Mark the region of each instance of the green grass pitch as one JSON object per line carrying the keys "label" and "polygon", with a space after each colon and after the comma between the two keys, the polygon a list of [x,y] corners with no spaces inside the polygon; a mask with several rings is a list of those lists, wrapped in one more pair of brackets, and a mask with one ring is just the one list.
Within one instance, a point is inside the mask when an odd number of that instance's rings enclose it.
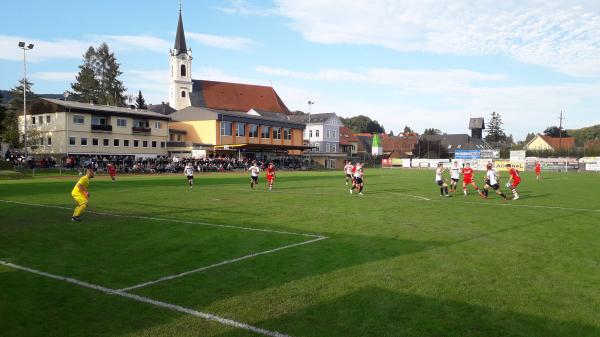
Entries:
{"label": "green grass pitch", "polygon": [[[600,336],[600,176],[596,174],[545,173],[543,181],[535,181],[533,174],[524,173],[518,201],[505,201],[490,193],[490,200],[481,200],[471,188],[467,197],[458,192],[450,198],[440,198],[433,171],[367,169],[364,196],[350,195],[341,172],[279,172],[274,191],[267,192],[263,175],[258,190],[250,191],[248,174],[210,174],[197,176],[194,188],[188,189],[184,175],[120,176],[115,184],[102,174],[92,180],[90,206],[79,224],[69,221],[73,204],[69,194],[77,178],[73,176],[0,181],[0,336],[193,336],[236,337],[270,335],[301,337],[508,336]],[[476,181],[481,185],[482,172],[477,172]],[[13,266],[29,268],[37,274]],[[66,281],[51,276],[69,277]]]}

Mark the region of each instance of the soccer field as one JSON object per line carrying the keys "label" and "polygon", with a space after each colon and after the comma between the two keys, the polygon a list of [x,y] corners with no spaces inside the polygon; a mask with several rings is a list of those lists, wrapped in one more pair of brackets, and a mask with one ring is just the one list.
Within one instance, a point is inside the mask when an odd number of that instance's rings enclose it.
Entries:
{"label": "soccer field", "polygon": [[[364,196],[350,195],[341,172],[279,172],[273,192],[267,192],[263,175],[257,190],[250,191],[248,174],[210,174],[197,176],[194,188],[189,190],[183,175],[145,176],[120,176],[115,184],[102,174],[92,179],[90,205],[80,222],[70,222],[73,204],[70,194],[77,177],[0,181],[0,336],[265,336],[322,337],[487,336],[600,336],[600,176],[596,174],[546,173],[540,182],[526,172],[519,188],[521,200],[504,201],[491,192],[489,200],[481,200],[471,188],[467,197],[457,192],[450,198],[440,198],[433,171],[366,169]],[[476,182],[481,186],[482,172],[476,172]]]}

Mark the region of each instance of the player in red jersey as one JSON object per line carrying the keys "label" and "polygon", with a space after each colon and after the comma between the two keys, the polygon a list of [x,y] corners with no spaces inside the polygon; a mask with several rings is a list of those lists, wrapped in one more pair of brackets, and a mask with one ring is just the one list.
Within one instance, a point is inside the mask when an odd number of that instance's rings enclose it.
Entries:
{"label": "player in red jersey", "polygon": [[107,170],[113,182],[115,182],[116,181],[115,176],[116,178],[116,167],[112,162],[107,165]]}
{"label": "player in red jersey", "polygon": [[514,196],[512,200],[516,200],[520,198],[519,197],[516,187],[520,184],[521,180],[519,173],[519,171],[511,166],[511,164],[506,164],[510,177],[508,182],[507,183],[507,187],[511,188],[511,190]]}
{"label": "player in red jersey", "polygon": [[464,168],[463,168],[461,172],[463,176],[463,192],[466,197],[467,193],[467,185],[470,185],[474,187],[474,188],[481,197],[482,193],[477,185],[474,181],[473,178],[474,174],[474,170],[470,167],[470,163],[466,163]]}
{"label": "player in red jersey", "polygon": [[275,167],[273,163],[271,162],[267,168],[266,173],[266,178],[269,185],[269,191],[271,191],[275,177]]}
{"label": "player in red jersey", "polygon": [[537,180],[539,180],[541,176],[541,165],[539,161],[536,161],[535,166],[536,181]]}

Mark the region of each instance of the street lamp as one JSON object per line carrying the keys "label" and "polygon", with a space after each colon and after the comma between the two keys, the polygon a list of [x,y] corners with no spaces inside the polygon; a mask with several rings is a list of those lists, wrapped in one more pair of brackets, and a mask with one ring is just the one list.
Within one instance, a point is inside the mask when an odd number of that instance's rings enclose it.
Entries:
{"label": "street lamp", "polygon": [[[311,126],[311,109],[313,104],[314,106],[315,102],[316,101],[310,101],[310,99],[307,103],[309,108],[308,123],[308,129],[309,127],[308,135],[309,145],[310,147],[312,143],[311,142],[312,135],[310,134],[312,133]],[[309,165],[312,165],[311,158],[312,147],[309,151]]]}
{"label": "street lamp", "polygon": [[23,85],[22,83],[23,89],[23,106],[24,128],[24,149],[27,154],[27,127],[26,104],[27,81],[26,74],[26,51],[33,49],[34,45],[29,43],[27,46],[25,42],[19,42],[18,45],[19,48],[23,49]]}

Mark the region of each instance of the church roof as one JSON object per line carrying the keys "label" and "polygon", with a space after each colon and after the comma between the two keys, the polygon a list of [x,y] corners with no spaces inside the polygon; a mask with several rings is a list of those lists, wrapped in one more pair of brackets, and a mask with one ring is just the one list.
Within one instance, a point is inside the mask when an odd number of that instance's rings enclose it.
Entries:
{"label": "church roof", "polygon": [[247,111],[251,110],[271,112],[288,114],[290,111],[272,87],[256,85],[214,81],[202,80],[193,80],[192,93],[190,94],[191,106],[196,107],[230,111]]}
{"label": "church roof", "polygon": [[482,117],[478,118],[470,118],[469,125],[469,129],[485,129],[484,118]]}
{"label": "church roof", "polygon": [[175,41],[174,47],[175,55],[179,55],[179,54],[187,52],[187,47],[186,43],[184,30],[182,20],[181,10],[180,10],[178,23]]}

